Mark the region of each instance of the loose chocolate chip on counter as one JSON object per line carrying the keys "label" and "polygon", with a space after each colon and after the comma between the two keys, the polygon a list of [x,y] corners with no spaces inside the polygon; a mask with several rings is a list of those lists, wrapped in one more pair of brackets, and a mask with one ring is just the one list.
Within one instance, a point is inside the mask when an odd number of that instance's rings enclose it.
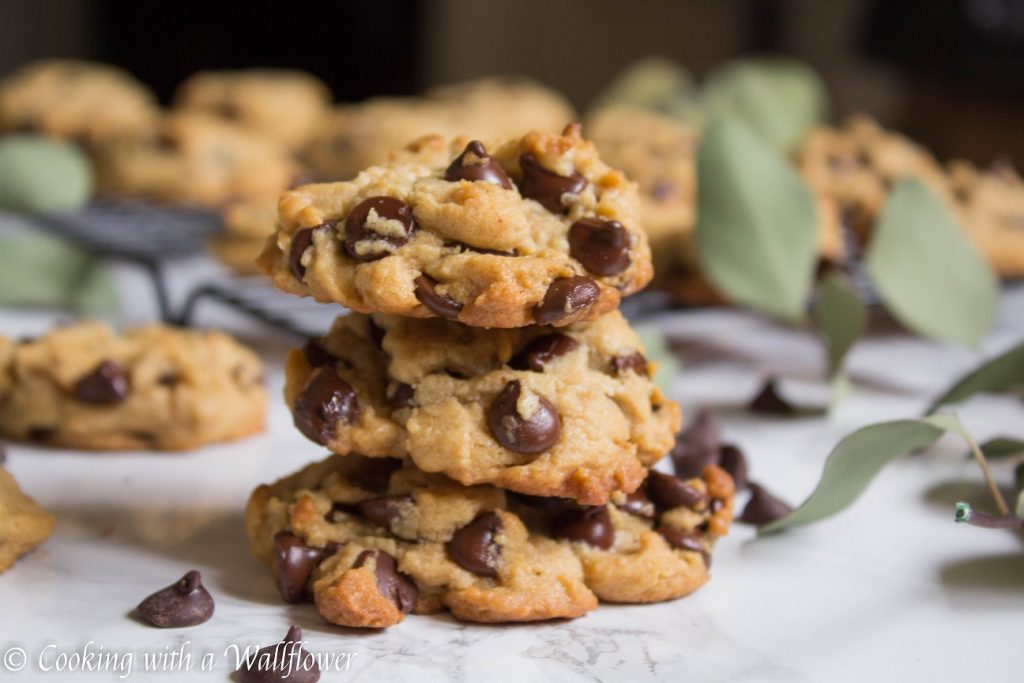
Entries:
{"label": "loose chocolate chip on counter", "polygon": [[653,519],[656,515],[656,510],[653,503],[647,495],[646,484],[629,494],[627,494],[624,501],[617,504],[618,509],[630,514],[644,518]]}
{"label": "loose chocolate chip on counter", "polygon": [[307,595],[308,580],[316,566],[326,558],[326,549],[308,546],[300,537],[286,531],[281,531],[274,536],[273,543],[276,582],[282,599],[289,604],[301,602]]}
{"label": "loose chocolate chip on counter", "polygon": [[427,309],[441,317],[453,319],[457,318],[464,305],[437,291],[437,281],[424,274],[415,279],[415,296]]}
{"label": "loose chocolate chip on counter", "polygon": [[484,146],[480,141],[474,140],[469,143],[461,154],[456,158],[447,169],[445,175],[445,180],[453,182],[460,180],[479,181],[498,185],[506,189],[513,189],[514,186],[503,168],[489,156]]}
{"label": "loose chocolate chip on counter", "polygon": [[371,558],[375,560],[375,566],[374,570],[379,592],[385,597],[393,601],[397,608],[404,614],[411,612],[415,605],[419,595],[418,588],[412,578],[405,574],[398,571],[395,559],[388,553],[378,550],[366,550],[359,554],[352,568],[358,568],[364,566]]}
{"label": "loose chocolate chip on counter", "polygon": [[627,268],[631,263],[630,252],[631,241],[630,234],[620,222],[612,220],[607,221],[596,218],[584,218],[573,223],[569,231],[570,255],[581,263],[587,271],[596,275],[607,276],[618,274]]}
{"label": "loose chocolate chip on counter", "polygon": [[111,360],[104,360],[86,375],[79,379],[75,386],[75,395],[81,402],[96,404],[111,404],[120,402],[126,399],[130,393],[130,387],[128,378],[121,366]]}
{"label": "loose chocolate chip on counter", "polygon": [[479,576],[494,578],[498,576],[497,566],[500,549],[493,538],[501,527],[501,519],[493,512],[483,512],[467,525],[456,531],[451,540],[446,543],[446,550],[450,559],[464,569]]}
{"label": "loose chocolate chip on counter", "polygon": [[730,444],[722,446],[720,453],[719,466],[729,473],[735,485],[737,491],[746,489],[748,480],[748,469],[746,459],[742,451],[737,446]]}
{"label": "loose chocolate chip on counter", "polygon": [[796,413],[795,408],[781,397],[778,393],[776,386],[776,381],[773,377],[767,379],[759,392],[752,400],[749,405],[749,409],[753,412],[758,413],[780,416],[790,416]]}
{"label": "loose chocolate chip on counter", "polygon": [[298,231],[293,236],[289,253],[289,265],[292,273],[299,282],[303,280],[306,271],[306,267],[302,262],[302,258],[307,249],[312,245],[314,228],[307,228]]}
{"label": "loose chocolate chip on counter", "polygon": [[522,196],[535,200],[548,210],[554,213],[565,213],[569,208],[563,204],[562,198],[565,194],[578,195],[586,186],[586,180],[581,174],[574,173],[570,176],[562,176],[542,167],[533,154],[522,154],[519,159],[523,175],[520,184],[520,191]]}
{"label": "loose chocolate chip on counter", "polygon": [[565,334],[555,332],[538,337],[530,341],[514,356],[508,362],[509,366],[517,370],[542,372],[547,364],[575,350],[579,345],[576,340]]}
{"label": "loose chocolate chip on counter", "polygon": [[396,383],[394,389],[388,397],[388,403],[394,409],[409,408],[412,404],[415,392],[412,386],[404,383]]}
{"label": "loose chocolate chip on counter", "polygon": [[408,505],[414,501],[411,495],[390,495],[360,502],[356,506],[360,514],[367,519],[389,530],[393,521],[400,517],[402,507]]}
{"label": "loose chocolate chip on counter", "polygon": [[610,548],[614,542],[615,532],[610,516],[605,506],[594,506],[566,513],[556,518],[553,524],[552,532],[555,537],[567,539],[571,541],[581,541],[593,546],[605,549]]}
{"label": "loose chocolate chip on counter", "polygon": [[701,410],[692,425],[677,435],[675,445],[670,453],[676,475],[685,479],[700,476],[703,467],[709,464],[717,464],[721,447],[720,438],[720,428],[718,420],[712,413]]}
{"label": "loose chocolate chip on counter", "polygon": [[555,279],[548,288],[543,301],[536,306],[534,312],[535,321],[539,324],[549,324],[570,316],[594,303],[599,298],[600,289],[595,281],[582,275]]}
{"label": "loose chocolate chip on counter", "polygon": [[501,446],[516,453],[527,454],[537,454],[548,450],[558,441],[561,431],[561,418],[554,406],[546,399],[537,395],[534,401],[525,401],[528,410],[532,410],[531,415],[522,415],[520,401],[523,386],[518,379],[507,382],[487,410],[488,427],[492,435]]}
{"label": "loose chocolate chip on counter", "polygon": [[672,548],[683,550],[697,552],[702,555],[706,567],[710,569],[711,561],[710,555],[703,545],[701,533],[695,530],[685,530],[673,527],[662,526],[656,530],[666,541]]}
{"label": "loose chocolate chip on counter", "polygon": [[642,376],[649,376],[648,367],[648,361],[642,353],[635,352],[631,354],[623,356],[616,356],[612,358],[612,368],[617,375],[623,375],[627,372],[633,372]]}
{"label": "loose chocolate chip on counter", "polygon": [[757,526],[767,524],[783,517],[793,511],[792,506],[776,497],[760,485],[750,482],[748,486],[751,496],[738,520],[744,523]]}
{"label": "loose chocolate chip on counter", "polygon": [[197,625],[206,622],[214,613],[214,601],[202,583],[199,571],[192,570],[187,573],[177,582],[145,598],[137,607],[137,613],[140,618],[152,625],[163,628],[174,628]]}
{"label": "loose chocolate chip on counter", "polygon": [[284,639],[279,643],[262,648],[253,656],[243,658],[239,667],[239,683],[269,683],[281,681],[292,683],[317,683],[320,678],[320,667],[315,656],[303,648],[303,635],[300,627],[292,625]]}
{"label": "loose chocolate chip on counter", "polygon": [[307,363],[313,367],[319,367],[334,364],[338,359],[326,350],[317,339],[309,339],[302,349],[303,355]]}
{"label": "loose chocolate chip on counter", "polygon": [[659,510],[668,510],[679,507],[685,507],[695,509],[699,509],[708,503],[708,495],[693,487],[681,478],[651,470],[648,475],[647,482],[648,494]]}
{"label": "loose chocolate chip on counter", "polygon": [[322,445],[327,443],[334,436],[338,420],[351,425],[359,418],[360,410],[358,399],[353,388],[338,375],[335,368],[327,366],[318,373],[304,390],[296,397],[293,420],[297,428],[311,440]]}
{"label": "loose chocolate chip on counter", "polygon": [[390,254],[393,249],[400,247],[408,242],[416,228],[416,224],[411,206],[405,202],[394,197],[376,196],[363,201],[351,211],[345,221],[345,231],[344,246],[347,253],[356,260],[366,262],[382,258]]}

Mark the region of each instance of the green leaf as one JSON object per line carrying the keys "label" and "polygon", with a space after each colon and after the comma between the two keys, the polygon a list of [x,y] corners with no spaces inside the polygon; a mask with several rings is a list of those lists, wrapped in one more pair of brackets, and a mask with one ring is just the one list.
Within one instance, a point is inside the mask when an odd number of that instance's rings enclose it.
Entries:
{"label": "green leaf", "polygon": [[688,119],[694,118],[696,96],[694,82],[688,71],[676,61],[661,57],[649,57],[635,62],[619,73],[591,103],[591,111],[612,105],[628,105]]}
{"label": "green leaf", "polygon": [[[1000,459],[1024,454],[1024,442],[1010,437],[997,437],[983,443],[979,447],[985,457],[989,459]],[[968,452],[967,457],[973,457],[973,454]]]}
{"label": "green leaf", "polygon": [[898,182],[893,186],[874,231],[867,255],[867,270],[881,298],[891,313],[901,322],[918,333],[941,340],[972,345],[977,343],[989,328],[996,314],[999,301],[999,289],[996,277],[986,262],[957,225],[944,203],[919,179],[909,178]]}
{"label": "green leaf", "polygon": [[949,424],[944,414],[940,420],[901,420],[870,425],[857,430],[841,440],[828,457],[820,482],[812,494],[790,514],[758,529],[762,533],[772,533],[794,526],[807,524],[827,518],[845,509],[859,497],[877,474],[886,464],[908,453],[931,445],[942,435],[947,427],[937,425]]}
{"label": "green leaf", "polygon": [[88,201],[92,188],[92,175],[88,161],[82,152],[69,143],[31,135],[13,135],[0,140],[0,209],[18,213],[40,213],[70,211],[81,207]]}
{"label": "green leaf", "polygon": [[91,314],[111,313],[117,310],[117,295],[113,281],[107,269],[85,252],[59,239],[43,234],[20,231],[9,236],[0,237],[0,306],[18,306],[68,308]]}
{"label": "green leaf", "polygon": [[761,57],[735,60],[716,69],[704,84],[702,100],[709,118],[733,117],[744,122],[765,141],[777,149],[786,152],[794,148],[813,125],[824,119],[827,112],[827,93],[822,80],[812,68],[799,61],[778,57]]}
{"label": "green leaf", "polygon": [[697,244],[701,265],[715,285],[734,301],[789,321],[799,320],[802,316],[812,280],[815,261],[816,209],[811,192],[786,159],[751,132],[744,124],[731,120],[720,120],[711,124],[701,140],[697,160],[698,194]]}
{"label": "green leaf", "polygon": [[839,376],[847,353],[864,330],[867,322],[867,309],[849,278],[839,270],[832,270],[819,283],[817,297],[814,304],[813,315],[825,344],[828,357],[828,377],[831,381]]}
{"label": "green leaf", "polygon": [[931,413],[938,407],[945,404],[961,402],[979,393],[1000,393],[1024,387],[1024,342],[998,356],[985,362],[958,380],[932,403],[927,412]]}

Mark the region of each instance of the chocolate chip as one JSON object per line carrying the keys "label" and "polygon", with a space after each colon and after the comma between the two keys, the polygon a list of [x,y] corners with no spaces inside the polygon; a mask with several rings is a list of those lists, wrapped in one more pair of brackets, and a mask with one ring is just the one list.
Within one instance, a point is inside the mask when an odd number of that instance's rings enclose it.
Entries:
{"label": "chocolate chip", "polygon": [[385,335],[385,330],[378,325],[371,317],[367,317],[368,331],[370,339],[378,349],[382,349],[382,342]]}
{"label": "chocolate chip", "polygon": [[401,467],[401,461],[393,458],[369,458],[365,456],[357,456],[361,458],[359,465],[352,471],[347,473],[347,478],[349,482],[368,492],[377,493],[382,493],[386,491],[390,481],[391,475]]}
{"label": "chocolate chip", "polygon": [[387,256],[395,250],[408,242],[416,227],[411,205],[394,197],[377,196],[366,199],[355,207],[346,218],[344,245],[346,252],[354,259],[364,262],[376,260]]}
{"label": "chocolate chip", "polygon": [[542,302],[535,307],[534,314],[535,319],[538,324],[549,324],[565,318],[593,304],[599,298],[600,290],[596,282],[586,276],[573,276],[554,280],[549,287]]}
{"label": "chocolate chip", "polygon": [[415,279],[415,296],[427,309],[441,317],[453,319],[457,317],[463,308],[463,304],[458,302],[446,295],[437,292],[437,281],[427,275],[423,274]]}
{"label": "chocolate chip", "polygon": [[400,382],[395,384],[395,387],[388,398],[388,402],[391,407],[396,410],[412,406],[415,391],[412,386]]}
{"label": "chocolate chip", "polygon": [[292,274],[300,281],[302,281],[306,271],[306,267],[302,262],[302,258],[306,250],[312,245],[314,228],[307,228],[299,231],[293,236],[291,246],[289,252],[289,263]]}
{"label": "chocolate chip", "polygon": [[612,368],[617,375],[623,375],[627,372],[632,372],[642,376],[649,376],[648,367],[648,361],[642,353],[635,352],[631,354],[623,356],[616,356],[612,358]]}
{"label": "chocolate chip", "polygon": [[699,476],[706,465],[718,463],[720,448],[720,428],[718,420],[713,414],[706,411],[700,411],[691,426],[677,435],[675,445],[670,453],[676,475],[685,479]]}
{"label": "chocolate chip", "polygon": [[498,576],[497,566],[500,549],[493,538],[501,527],[501,519],[493,512],[482,512],[471,522],[455,532],[451,540],[446,543],[446,550],[450,559],[464,569],[479,576],[494,578]]}
{"label": "chocolate chip", "polygon": [[618,509],[629,514],[649,519],[653,519],[656,515],[655,506],[647,495],[646,484],[629,494],[627,494],[624,501],[617,504]]}
{"label": "chocolate chip", "polygon": [[412,578],[405,574],[398,571],[395,559],[389,554],[380,550],[366,550],[359,554],[352,568],[359,568],[372,558],[376,561],[374,571],[379,592],[385,597],[393,601],[397,608],[404,614],[411,612],[417,601],[419,594],[418,588]]}
{"label": "chocolate chip", "polygon": [[536,402],[528,402],[532,413],[524,416],[519,412],[522,387],[520,380],[508,381],[487,410],[487,420],[489,429],[492,435],[501,446],[516,453],[535,454],[548,450],[558,441],[561,430],[561,419],[555,407],[545,398],[536,395]]}
{"label": "chocolate chip", "polygon": [[286,531],[281,531],[274,536],[273,543],[276,582],[282,599],[287,603],[292,604],[300,602],[307,597],[308,580],[313,571],[326,557],[326,549],[308,546],[300,537]]}
{"label": "chocolate chip", "polygon": [[474,140],[468,144],[464,150],[451,164],[447,169],[445,175],[445,180],[453,182],[461,180],[474,181],[479,181],[498,185],[506,189],[513,189],[513,185],[505,171],[499,164],[488,155],[484,146],[480,141]]}
{"label": "chocolate chip", "polygon": [[309,339],[302,349],[303,355],[307,363],[314,368],[333,364],[337,362],[337,358],[323,348],[318,339]]}
{"label": "chocolate chip", "polygon": [[517,370],[543,372],[545,366],[558,358],[575,350],[579,345],[576,340],[565,334],[554,332],[533,339],[508,361],[508,365]]}
{"label": "chocolate chip", "polygon": [[602,276],[616,275],[626,269],[631,264],[630,251],[631,243],[630,234],[620,222],[612,220],[607,221],[595,218],[584,218],[573,223],[569,231],[570,255],[581,263],[588,272]]}
{"label": "chocolate chip", "polygon": [[553,535],[557,538],[563,538],[573,541],[581,541],[593,546],[605,549],[610,548],[614,542],[615,532],[610,516],[605,506],[595,506],[564,514],[555,519],[552,530]]}
{"label": "chocolate chip", "polygon": [[666,541],[672,548],[688,551],[696,552],[701,554],[703,558],[705,566],[710,569],[711,562],[711,558],[702,541],[702,534],[695,530],[685,530],[674,527],[662,526],[656,530]]}
{"label": "chocolate chip", "polygon": [[130,393],[130,388],[127,376],[121,366],[111,360],[104,360],[86,375],[79,379],[75,386],[75,395],[81,402],[96,404],[111,404],[124,401]]}
{"label": "chocolate chip", "polygon": [[317,683],[320,678],[320,667],[315,656],[303,648],[303,635],[300,627],[292,625],[284,639],[279,643],[262,648],[254,655],[242,658],[239,669],[240,674],[239,679],[240,683],[269,683],[283,681],[291,683]]}
{"label": "chocolate chip", "polygon": [[748,477],[748,469],[746,459],[742,451],[735,445],[728,444],[721,447],[720,455],[719,466],[729,473],[735,485],[736,490],[742,490],[747,487]]}
{"label": "chocolate chip", "polygon": [[778,394],[776,386],[776,381],[773,377],[767,379],[759,392],[749,404],[749,408],[752,412],[780,416],[791,416],[796,412],[794,407],[786,401]]}
{"label": "chocolate chip", "polygon": [[352,387],[338,375],[335,367],[325,366],[296,398],[293,419],[296,426],[303,434],[316,443],[325,444],[334,436],[338,420],[351,425],[359,418],[360,410],[358,399]]}
{"label": "chocolate chip", "polygon": [[668,510],[680,507],[695,509],[703,508],[708,503],[708,496],[682,479],[674,476],[651,470],[648,475],[647,486],[648,494],[659,510]]}
{"label": "chocolate chip", "polygon": [[392,522],[400,517],[402,508],[407,506],[414,501],[411,495],[391,495],[363,501],[357,504],[358,512],[367,519],[391,531]]}
{"label": "chocolate chip", "polygon": [[197,625],[207,621],[214,613],[214,601],[202,583],[199,571],[193,570],[187,573],[177,582],[145,598],[137,607],[137,613],[140,618],[152,625],[163,628],[174,628]]}
{"label": "chocolate chip", "polygon": [[739,518],[741,522],[752,525],[764,525],[781,518],[793,511],[792,506],[776,497],[760,485],[752,482],[747,485],[751,493],[751,497],[744,508]]}
{"label": "chocolate chip", "polygon": [[575,172],[570,176],[562,176],[542,167],[533,154],[522,154],[519,159],[523,175],[520,185],[521,196],[535,200],[548,210],[554,213],[567,213],[568,207],[563,204],[562,199],[564,194],[577,195],[586,187],[585,177]]}
{"label": "chocolate chip", "polygon": [[28,431],[28,439],[35,442],[44,442],[48,441],[57,433],[57,429],[52,427],[31,427]]}

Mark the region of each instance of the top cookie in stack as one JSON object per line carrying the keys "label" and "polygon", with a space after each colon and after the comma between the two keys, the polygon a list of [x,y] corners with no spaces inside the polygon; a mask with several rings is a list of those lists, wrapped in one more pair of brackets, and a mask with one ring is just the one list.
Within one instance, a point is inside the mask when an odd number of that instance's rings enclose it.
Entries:
{"label": "top cookie in stack", "polygon": [[338,303],[360,312],[448,318],[473,326],[509,328],[537,324],[565,325],[594,318],[617,307],[620,298],[644,287],[652,277],[650,248],[638,222],[636,186],[600,160],[593,145],[581,138],[579,125],[568,126],[561,136],[532,133],[489,149],[479,142],[425,137],[393,155],[388,164],[368,168],[351,181],[308,185],[283,194],[280,203],[280,226],[259,259],[259,267],[285,292]]}

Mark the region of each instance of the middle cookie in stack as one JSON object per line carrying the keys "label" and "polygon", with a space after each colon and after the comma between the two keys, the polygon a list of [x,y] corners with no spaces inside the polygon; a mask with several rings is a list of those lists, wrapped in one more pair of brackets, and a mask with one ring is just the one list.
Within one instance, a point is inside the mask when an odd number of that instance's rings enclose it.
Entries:
{"label": "middle cookie in stack", "polygon": [[726,532],[732,513],[732,481],[715,466],[690,482],[648,470],[672,448],[681,410],[653,384],[642,346],[617,308],[620,297],[644,287],[651,278],[650,250],[637,222],[636,186],[602,162],[573,125],[559,137],[532,133],[489,151],[482,143],[424,138],[349,182],[304,186],[281,197],[279,227],[258,262],[282,291],[337,302],[359,311],[339,318],[327,335],[288,355],[285,396],[300,432],[340,455],[252,494],[246,524],[256,556],[271,563],[286,601],[312,594],[325,619],[349,626],[387,626],[410,611],[429,612],[448,607],[459,618],[477,621],[518,621],[580,616],[598,601],[648,602],[682,596],[705,582],[711,544]]}

